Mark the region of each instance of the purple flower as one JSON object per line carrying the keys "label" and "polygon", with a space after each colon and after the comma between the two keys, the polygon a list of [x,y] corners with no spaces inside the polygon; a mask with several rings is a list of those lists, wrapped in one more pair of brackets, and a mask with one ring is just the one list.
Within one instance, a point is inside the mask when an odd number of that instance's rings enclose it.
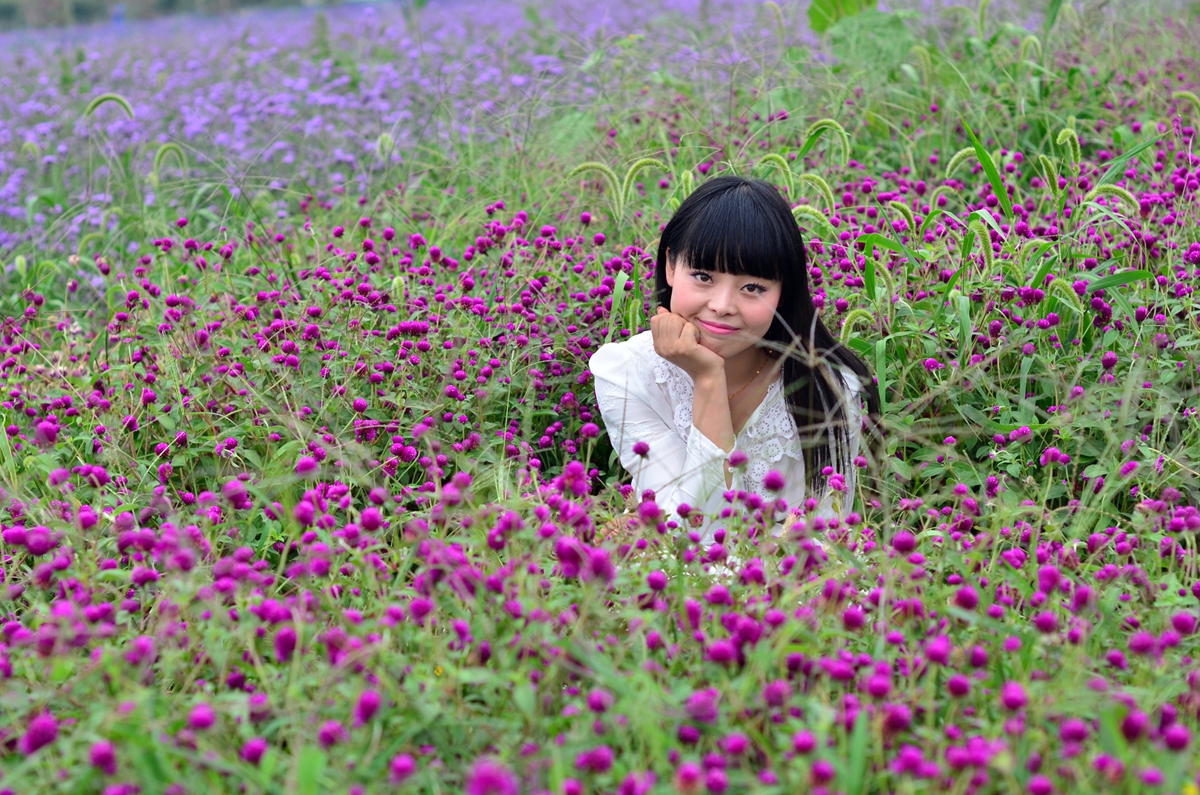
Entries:
{"label": "purple flower", "polygon": [[295,473],[303,477],[307,477],[315,473],[319,470],[319,464],[315,458],[311,456],[301,456],[297,461],[295,465]]}
{"label": "purple flower", "polygon": [[1110,370],[1117,364],[1118,360],[1117,354],[1112,351],[1107,351],[1102,355],[1101,360],[1102,367],[1106,370]]}
{"label": "purple flower", "polygon": [[1139,467],[1139,463],[1136,461],[1128,461],[1121,465],[1119,472],[1120,476],[1124,478],[1133,475]]}
{"label": "purple flower", "polygon": [[380,707],[381,701],[381,696],[376,690],[368,689],[361,694],[355,708],[355,725],[358,726],[369,723]]}
{"label": "purple flower", "polygon": [[613,752],[608,746],[602,745],[577,755],[575,764],[577,769],[588,772],[597,773],[605,773],[611,768],[613,761]]}
{"label": "purple flower", "polygon": [[771,491],[781,491],[785,485],[785,479],[781,472],[774,470],[770,470],[765,475],[763,481],[764,488]]}
{"label": "purple flower", "polygon": [[264,739],[260,737],[255,737],[246,741],[243,746],[241,752],[241,757],[247,762],[257,767],[269,746],[268,742]]}
{"label": "purple flower", "polygon": [[723,665],[728,665],[737,661],[737,648],[730,640],[718,640],[709,645],[706,651],[706,657],[711,661]]}
{"label": "purple flower", "polygon": [[1002,685],[1000,699],[1003,706],[1010,711],[1016,711],[1022,708],[1027,704],[1028,698],[1025,689],[1020,683],[1011,680]]}
{"label": "purple flower", "polygon": [[970,692],[970,680],[965,675],[957,674],[952,676],[947,680],[946,685],[948,691],[954,698],[960,698],[966,695]]}
{"label": "purple flower", "polygon": [[603,713],[612,707],[614,700],[613,694],[601,688],[594,688],[588,695],[587,700],[588,708],[595,713]]}
{"label": "purple flower", "polygon": [[795,734],[792,739],[793,750],[798,754],[806,755],[812,752],[816,745],[816,739],[812,732],[807,730],[803,730]]}
{"label": "purple flower", "polygon": [[710,768],[705,776],[705,786],[708,791],[714,795],[719,795],[727,790],[728,786],[728,777],[724,770],[718,767]]}
{"label": "purple flower", "polygon": [[1149,719],[1145,712],[1137,710],[1133,710],[1123,719],[1120,729],[1126,740],[1132,743],[1142,736],[1146,734],[1149,727]]}
{"label": "purple flower", "polygon": [[707,688],[707,689],[695,692],[686,701],[685,708],[691,719],[703,723],[711,723],[716,721],[719,716],[719,710],[718,703],[721,695],[716,688]]}
{"label": "purple flower", "polygon": [[763,693],[763,699],[768,706],[775,707],[779,707],[785,704],[792,696],[793,691],[791,686],[786,680],[780,679],[767,684],[764,688]]}
{"label": "purple flower", "polygon": [[274,640],[274,647],[276,660],[280,663],[286,663],[291,657],[297,645],[297,634],[295,630],[292,626],[282,626],[277,630]]}
{"label": "purple flower", "polygon": [[1131,636],[1128,642],[1128,646],[1129,650],[1136,654],[1144,656],[1154,655],[1158,648],[1158,640],[1153,634],[1143,631],[1135,633]]}
{"label": "purple flower", "polygon": [[1185,725],[1178,723],[1174,723],[1163,730],[1163,740],[1165,745],[1172,751],[1181,751],[1186,749],[1190,742],[1190,731]]}
{"label": "purple flower", "polygon": [[321,746],[327,749],[339,743],[344,742],[347,738],[347,734],[345,728],[339,721],[333,720],[329,720],[322,724],[318,732],[318,740]]}
{"label": "purple flower", "polygon": [[582,438],[591,439],[597,438],[600,434],[600,429],[598,425],[592,422],[588,422],[581,426],[579,433]]}
{"label": "purple flower", "polygon": [[90,764],[101,771],[106,775],[114,775],[116,772],[116,753],[115,748],[111,742],[103,740],[92,744],[89,755],[90,759]]}
{"label": "purple flower", "polygon": [[512,771],[499,762],[488,758],[483,758],[475,762],[467,776],[464,789],[466,795],[519,795],[519,783]]}
{"label": "purple flower", "polygon": [[638,441],[633,444],[632,450],[635,454],[641,457],[646,457],[650,451],[650,447],[648,443],[644,441]]}
{"label": "purple flower", "polygon": [[417,767],[416,762],[412,756],[408,754],[397,754],[391,761],[389,766],[391,782],[395,784],[401,783],[415,774]]}
{"label": "purple flower", "polygon": [[1052,782],[1047,777],[1040,775],[1035,775],[1028,780],[1027,789],[1030,795],[1052,795],[1054,788]]}
{"label": "purple flower", "polygon": [[598,581],[607,585],[612,583],[616,575],[616,569],[607,550],[600,548],[589,548],[587,552],[582,576],[585,581]]}
{"label": "purple flower", "polygon": [[206,703],[201,703],[194,706],[190,712],[188,718],[188,727],[194,730],[205,730],[211,727],[216,721],[216,714],[212,707]]}

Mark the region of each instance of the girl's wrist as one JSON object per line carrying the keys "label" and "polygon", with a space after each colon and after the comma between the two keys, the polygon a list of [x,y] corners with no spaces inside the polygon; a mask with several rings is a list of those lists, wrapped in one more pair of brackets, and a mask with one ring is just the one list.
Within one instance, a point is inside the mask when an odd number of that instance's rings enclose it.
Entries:
{"label": "girl's wrist", "polygon": [[693,378],[693,384],[694,390],[701,391],[725,391],[727,386],[724,368],[714,370],[699,374]]}

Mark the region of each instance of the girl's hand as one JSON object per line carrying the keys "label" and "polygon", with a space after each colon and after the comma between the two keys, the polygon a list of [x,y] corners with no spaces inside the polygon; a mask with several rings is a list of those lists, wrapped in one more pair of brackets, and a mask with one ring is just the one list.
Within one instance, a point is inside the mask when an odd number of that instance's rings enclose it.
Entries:
{"label": "girl's hand", "polygon": [[699,344],[700,332],[698,328],[680,315],[672,313],[664,307],[659,306],[656,315],[650,319],[650,324],[655,351],[663,358],[681,368],[691,376],[694,382],[704,377],[710,377],[724,371],[724,359],[719,354]]}

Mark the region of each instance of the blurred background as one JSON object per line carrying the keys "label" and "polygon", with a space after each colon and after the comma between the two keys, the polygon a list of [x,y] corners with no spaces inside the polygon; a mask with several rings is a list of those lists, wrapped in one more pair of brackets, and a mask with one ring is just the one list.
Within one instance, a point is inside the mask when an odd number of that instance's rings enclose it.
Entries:
{"label": "blurred background", "polygon": [[147,19],[174,13],[225,13],[249,8],[270,7],[336,5],[339,0],[0,0],[0,29],[4,29],[112,22],[137,19]]}

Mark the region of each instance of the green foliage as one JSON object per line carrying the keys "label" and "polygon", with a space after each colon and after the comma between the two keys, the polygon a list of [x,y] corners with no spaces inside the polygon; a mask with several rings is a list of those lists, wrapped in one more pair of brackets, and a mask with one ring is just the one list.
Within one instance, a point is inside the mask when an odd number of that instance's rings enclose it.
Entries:
{"label": "green foliage", "polygon": [[868,10],[874,10],[877,6],[877,0],[812,0],[808,12],[809,25],[815,33],[824,33],[840,21],[854,16]]}
{"label": "green foliage", "polygon": [[872,83],[885,82],[892,71],[899,67],[911,50],[915,41],[900,13],[887,13],[869,8],[851,16],[845,16],[828,29],[828,35],[831,48],[843,69],[861,73]]}

